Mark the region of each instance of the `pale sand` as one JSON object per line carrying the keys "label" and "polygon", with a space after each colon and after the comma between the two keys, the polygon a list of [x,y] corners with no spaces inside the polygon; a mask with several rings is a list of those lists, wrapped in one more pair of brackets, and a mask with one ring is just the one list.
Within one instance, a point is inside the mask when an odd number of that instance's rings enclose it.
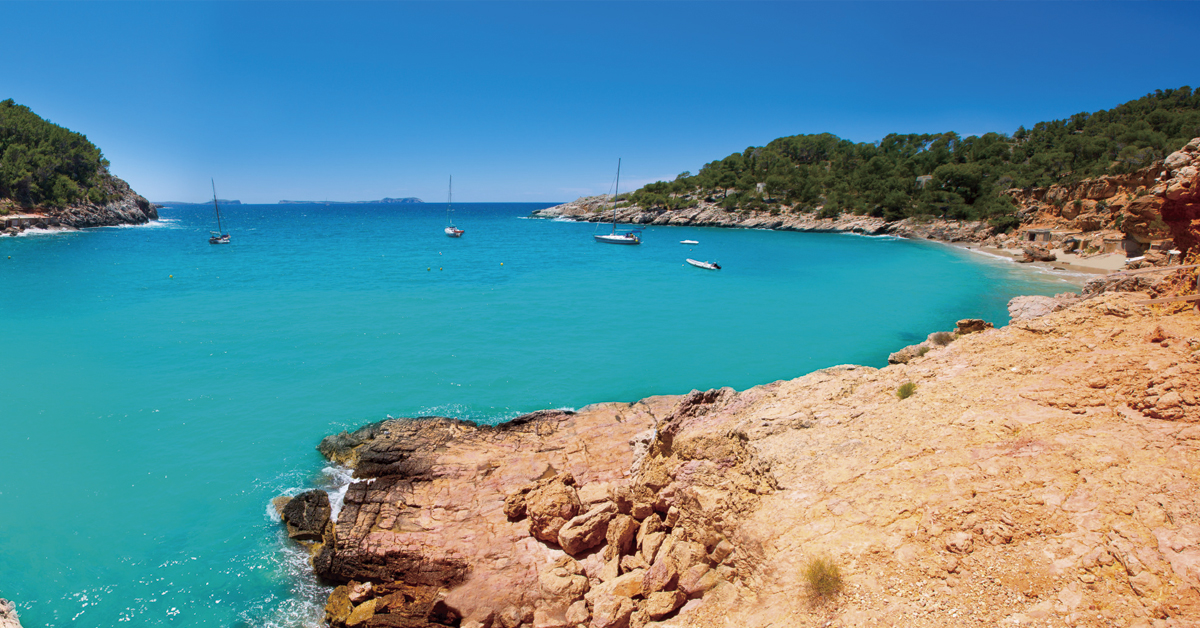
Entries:
{"label": "pale sand", "polygon": [[[1106,274],[1125,269],[1127,257],[1122,253],[1114,253],[1084,257],[1057,249],[1051,249],[1058,259],[1053,262],[1034,262],[1021,264],[1029,267],[1055,269],[1080,273],[1093,274]],[[963,245],[955,243],[951,246],[957,246],[970,250],[1016,261],[1024,258],[1023,249],[1003,249],[973,245]]]}

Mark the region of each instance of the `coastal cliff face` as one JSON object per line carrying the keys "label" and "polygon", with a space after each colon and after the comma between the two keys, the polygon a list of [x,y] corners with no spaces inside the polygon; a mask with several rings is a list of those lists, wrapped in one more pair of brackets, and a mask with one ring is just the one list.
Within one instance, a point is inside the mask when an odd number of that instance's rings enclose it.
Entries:
{"label": "coastal cliff face", "polygon": [[[743,391],[724,389],[584,408],[575,413],[547,411],[491,428],[448,419],[392,420],[325,439],[320,448],[328,458],[354,467],[356,475],[336,524],[314,547],[314,565],[321,576],[342,583],[330,598],[327,620],[334,626],[592,627],[905,625],[1194,626],[1200,621],[1200,478],[1200,314],[1160,314],[1136,302],[1140,295],[1107,293],[995,330],[976,324],[949,343],[882,370],[845,365]],[[832,558],[846,577],[842,594],[824,600],[810,595],[803,568],[814,556]],[[895,392],[909,382],[916,392],[902,400]]]}
{"label": "coastal cliff face", "polygon": [[[0,234],[14,235],[21,232],[28,226],[35,226],[41,228],[67,228],[71,229],[128,224],[144,224],[159,217],[153,204],[143,197],[135,193],[124,180],[109,176],[105,183],[106,190],[115,200],[102,205],[86,202],[62,208],[38,208],[27,210],[14,206],[6,207],[12,212],[17,212],[30,218],[24,224],[11,226],[6,229],[0,229]],[[7,217],[0,214],[0,228]]]}
{"label": "coastal cliff face", "polygon": [[1180,150],[1147,168],[1126,175],[1101,177],[1072,184],[1022,190],[1016,189],[1005,192],[1020,208],[1023,226],[1071,230],[1098,236],[1125,237],[1144,243],[1170,237],[1175,247],[1186,253],[1200,242],[1200,138],[1195,138]]}
{"label": "coastal cliff face", "polygon": [[[618,208],[616,212],[617,222],[624,224],[664,226],[697,226],[731,228],[742,228],[821,233],[855,233],[865,235],[892,235],[911,238],[934,239],[952,242],[979,242],[993,235],[994,231],[986,222],[974,221],[920,220],[907,219],[888,223],[882,218],[844,214],[837,218],[818,218],[816,213],[804,213],[757,211],[729,211],[706,201],[700,201],[696,207],[676,210],[655,209],[648,210],[636,205]],[[614,214],[610,206],[611,196],[602,195],[582,198],[562,205],[534,211],[532,216],[544,218],[556,218],[589,222],[612,222]]]}
{"label": "coastal cliff face", "polygon": [[[1195,138],[1180,150],[1149,167],[1127,175],[1105,176],[1065,185],[1025,189],[1012,189],[1004,192],[1017,206],[1021,229],[1042,228],[1069,231],[1079,243],[1071,250],[1101,252],[1105,239],[1128,238],[1148,246],[1153,240],[1168,239],[1185,254],[1200,242],[1200,138]],[[817,212],[799,213],[788,211],[728,211],[709,201],[700,201],[696,207],[672,210],[660,209],[649,210],[635,205],[615,209],[616,220],[623,224],[747,228],[810,232],[844,232],[975,243],[1003,249],[1023,246],[1019,233],[1002,234],[986,222],[912,218],[891,222],[867,216],[843,215],[837,218],[817,218]],[[609,196],[593,196],[534,212],[533,216],[606,223],[614,219]],[[1053,242],[1060,245],[1067,236],[1060,235]]]}

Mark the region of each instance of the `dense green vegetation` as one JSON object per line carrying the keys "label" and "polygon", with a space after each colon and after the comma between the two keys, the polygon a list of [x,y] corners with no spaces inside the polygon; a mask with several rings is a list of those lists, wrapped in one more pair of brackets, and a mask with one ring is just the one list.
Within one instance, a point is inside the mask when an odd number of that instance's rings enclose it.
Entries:
{"label": "dense green vegetation", "polygon": [[65,206],[84,199],[99,204],[109,201],[108,161],[103,158],[99,149],[84,136],[44,120],[29,109],[9,99],[0,102],[0,199],[12,199],[24,206]]}
{"label": "dense green vegetation", "polygon": [[845,212],[897,219],[914,216],[934,216],[958,219],[989,219],[1001,229],[1016,226],[1014,208],[1002,190],[1071,182],[1100,175],[1132,172],[1166,156],[1200,134],[1200,92],[1185,87],[1156,92],[1106,111],[1076,114],[1067,119],[1039,123],[1028,129],[1021,127],[1012,135],[993,133],[963,138],[955,133],[890,135],[875,143],[856,143],[827,134],[784,137],[707,164],[695,175],[685,171],[673,181],[653,183],[622,197],[645,207],[672,209],[695,205],[702,199],[710,199],[731,210],[819,211],[821,217],[835,217]]}

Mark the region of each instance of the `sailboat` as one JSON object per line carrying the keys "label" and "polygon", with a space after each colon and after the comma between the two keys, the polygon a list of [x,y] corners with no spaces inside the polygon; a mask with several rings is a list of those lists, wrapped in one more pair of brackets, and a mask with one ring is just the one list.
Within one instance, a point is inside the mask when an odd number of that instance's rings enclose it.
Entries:
{"label": "sailboat", "polygon": [[211,180],[213,189],[213,201],[215,214],[218,227],[218,231],[210,231],[211,235],[209,239],[210,244],[230,243],[230,235],[227,233],[222,233],[223,229],[221,221],[221,217],[215,189],[215,181]]}
{"label": "sailboat", "polygon": [[462,236],[465,230],[457,229],[454,225],[451,218],[452,180],[452,176],[451,174],[449,183],[447,207],[447,215],[448,225],[444,230],[445,234],[449,237],[457,238]]}
{"label": "sailboat", "polygon": [[635,245],[640,244],[640,230],[634,230],[623,232],[618,232],[616,227],[617,223],[616,200],[618,196],[619,184],[620,160],[619,158],[616,182],[614,186],[613,213],[612,233],[608,234],[598,234],[594,235],[595,240],[599,242],[618,244]]}

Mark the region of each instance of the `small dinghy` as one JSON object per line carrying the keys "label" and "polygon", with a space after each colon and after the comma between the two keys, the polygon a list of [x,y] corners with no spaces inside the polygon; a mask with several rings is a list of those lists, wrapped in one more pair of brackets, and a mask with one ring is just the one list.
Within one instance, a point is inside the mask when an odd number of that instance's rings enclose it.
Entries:
{"label": "small dinghy", "polygon": [[721,266],[716,263],[712,263],[705,261],[694,260],[689,258],[690,259],[685,259],[687,263],[700,268],[712,270],[720,270]]}
{"label": "small dinghy", "polygon": [[699,244],[698,241],[692,240],[683,240],[679,243],[687,245],[694,245]]}

